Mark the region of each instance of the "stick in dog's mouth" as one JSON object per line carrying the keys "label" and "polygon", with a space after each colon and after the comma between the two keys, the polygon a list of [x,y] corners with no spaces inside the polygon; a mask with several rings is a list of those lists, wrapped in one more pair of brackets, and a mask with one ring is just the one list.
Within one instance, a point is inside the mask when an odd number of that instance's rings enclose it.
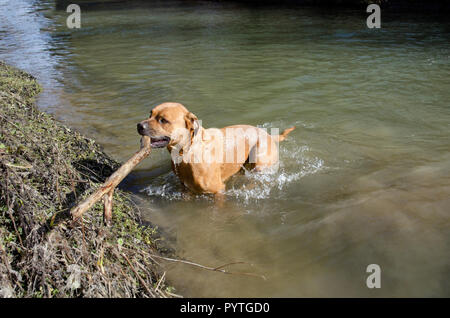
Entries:
{"label": "stick in dog's mouth", "polygon": [[168,145],[170,141],[170,137],[166,136],[157,137],[151,136],[149,132],[148,125],[140,123],[138,123],[137,126],[137,130],[140,135],[150,137],[151,141],[151,144],[150,144],[152,148],[162,148]]}
{"label": "stick in dog's mouth", "polygon": [[170,140],[170,137],[165,136],[161,137],[151,137],[150,135],[151,141],[151,147],[154,148],[161,148],[165,147],[169,144]]}

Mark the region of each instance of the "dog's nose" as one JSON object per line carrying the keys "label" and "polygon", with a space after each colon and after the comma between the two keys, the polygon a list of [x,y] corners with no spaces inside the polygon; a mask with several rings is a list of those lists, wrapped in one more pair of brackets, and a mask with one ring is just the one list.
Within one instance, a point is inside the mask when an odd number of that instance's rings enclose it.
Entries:
{"label": "dog's nose", "polygon": [[148,125],[147,122],[141,122],[137,124],[137,130],[139,134],[140,132],[140,134],[144,132],[148,129]]}

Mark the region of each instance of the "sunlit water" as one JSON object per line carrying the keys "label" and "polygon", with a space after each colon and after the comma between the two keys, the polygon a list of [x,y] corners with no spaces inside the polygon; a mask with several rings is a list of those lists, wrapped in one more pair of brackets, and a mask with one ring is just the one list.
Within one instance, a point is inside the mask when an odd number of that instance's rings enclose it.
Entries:
{"label": "sunlit water", "polygon": [[[98,140],[108,153],[124,161],[140,146],[135,124],[147,116],[151,107],[165,101],[180,101],[201,119],[206,128],[242,123],[282,129],[295,125],[297,129],[280,146],[280,168],[274,175],[259,175],[247,170],[233,177],[227,185],[225,206],[219,208],[209,196],[197,196],[185,192],[170,169],[169,155],[166,150],[157,150],[124,182],[124,187],[139,196],[144,216],[163,230],[180,257],[212,267],[235,261],[247,263],[230,266],[228,270],[264,275],[266,280],[251,276],[222,274],[178,264],[164,264],[168,279],[184,296],[450,296],[450,142],[449,138],[450,120],[450,25],[446,17],[399,15],[383,12],[381,30],[370,30],[365,27],[366,11],[266,7],[252,8],[228,3],[194,2],[144,4],[139,1],[82,7],[82,29],[67,30],[65,10],[56,10],[52,1],[0,0],[0,58],[36,75],[45,88],[38,105],[69,125]],[[377,263],[382,269],[382,288],[375,290],[366,288],[366,266]]]}

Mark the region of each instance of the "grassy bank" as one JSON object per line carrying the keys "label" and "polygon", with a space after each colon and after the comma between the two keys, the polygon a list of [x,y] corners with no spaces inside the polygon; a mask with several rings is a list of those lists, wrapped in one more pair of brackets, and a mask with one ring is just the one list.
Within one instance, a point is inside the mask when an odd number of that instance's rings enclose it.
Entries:
{"label": "grassy bank", "polygon": [[120,165],[105,154],[96,143],[59,123],[50,116],[37,110],[33,103],[41,88],[33,77],[0,62],[0,297],[159,297],[170,296],[171,289],[161,282],[160,270],[149,254],[159,252],[155,242],[156,229],[141,225],[138,210],[126,193],[116,189],[114,196],[113,225],[110,229],[103,226],[102,214],[103,208],[100,202],[84,216],[84,221],[73,225],[69,213],[70,208],[78,201],[92,192]]}

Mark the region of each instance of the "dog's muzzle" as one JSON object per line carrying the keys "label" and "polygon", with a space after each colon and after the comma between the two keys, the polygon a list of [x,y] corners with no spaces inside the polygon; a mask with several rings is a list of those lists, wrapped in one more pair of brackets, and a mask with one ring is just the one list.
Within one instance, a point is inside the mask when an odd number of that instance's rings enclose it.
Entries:
{"label": "dog's muzzle", "polygon": [[150,135],[150,130],[147,122],[145,121],[144,121],[137,124],[137,130],[140,135],[145,136],[149,136],[151,139],[151,147],[154,148],[162,148],[168,145],[170,141],[170,137],[166,136],[158,137],[154,137]]}
{"label": "dog's muzzle", "polygon": [[170,140],[170,138],[166,136],[162,136],[164,137],[151,137],[151,147],[154,148],[161,148],[165,147],[169,144]]}
{"label": "dog's muzzle", "polygon": [[140,135],[147,135],[148,137],[149,131],[148,123],[145,121],[137,124],[137,130]]}

